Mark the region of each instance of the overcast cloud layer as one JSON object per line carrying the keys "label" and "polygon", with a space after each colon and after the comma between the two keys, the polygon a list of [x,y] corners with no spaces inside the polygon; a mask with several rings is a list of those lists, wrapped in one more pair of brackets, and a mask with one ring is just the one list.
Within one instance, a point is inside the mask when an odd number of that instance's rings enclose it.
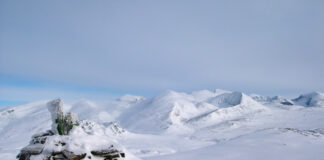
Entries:
{"label": "overcast cloud layer", "polygon": [[[188,0],[134,1],[111,1],[107,0],[85,1],[25,1],[1,0],[0,8],[0,76],[7,77],[0,84],[1,100],[13,99],[16,95],[18,100],[34,100],[38,97],[43,98],[59,97],[57,90],[61,93],[71,93],[69,99],[73,95],[81,95],[73,98],[89,98],[101,97],[131,93],[151,95],[167,89],[182,91],[219,88],[271,95],[276,94],[288,94],[306,92],[314,90],[324,91],[324,1],[317,0],[307,1],[289,0],[285,1],[279,0],[267,1],[259,0],[237,1],[192,1]],[[92,92],[76,90],[65,86],[72,86],[78,88],[103,88],[100,92]],[[26,81],[32,81],[45,83],[48,85],[41,86],[17,85]],[[26,96],[29,91],[33,98]],[[41,92],[49,92],[55,90],[47,95]],[[20,82],[15,84],[10,81]]]}

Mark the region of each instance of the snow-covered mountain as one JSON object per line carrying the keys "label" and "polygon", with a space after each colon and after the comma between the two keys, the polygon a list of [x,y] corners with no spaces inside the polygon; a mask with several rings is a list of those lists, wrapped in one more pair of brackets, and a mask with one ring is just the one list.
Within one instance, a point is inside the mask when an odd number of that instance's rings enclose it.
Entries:
{"label": "snow-covered mountain", "polygon": [[298,98],[292,100],[296,103],[296,104],[307,107],[319,107],[324,106],[324,95],[323,93],[315,92],[311,92],[313,93],[303,94],[298,97]]}
{"label": "snow-covered mountain", "polygon": [[[119,98],[113,101],[98,102],[86,100],[81,100],[69,103],[64,103],[63,107],[65,112],[75,112],[81,120],[93,125],[95,129],[86,131],[94,135],[108,136],[136,156],[143,159],[171,159],[215,159],[215,157],[222,159],[318,159],[324,155],[321,149],[324,145],[324,94],[317,92],[302,95],[294,99],[290,99],[278,96],[272,97],[267,97],[259,95],[249,95],[239,92],[220,90],[211,91],[207,90],[195,91],[191,93],[176,92],[169,90],[150,98],[128,95]],[[47,101],[40,101],[22,105],[0,108],[0,158],[5,159],[14,159],[20,149],[28,144],[31,137],[36,133],[42,132],[51,128],[51,118],[46,106]]]}
{"label": "snow-covered mountain", "polygon": [[193,92],[192,94],[180,93],[172,91],[167,91],[136,105],[130,110],[121,115],[120,120],[121,124],[131,130],[131,131],[143,133],[160,133],[165,131],[177,133],[185,131],[191,131],[195,129],[210,125],[226,120],[235,119],[246,114],[250,114],[266,110],[267,108],[255,101],[251,98],[243,93],[237,92],[229,92],[215,93],[203,91],[197,92]]}

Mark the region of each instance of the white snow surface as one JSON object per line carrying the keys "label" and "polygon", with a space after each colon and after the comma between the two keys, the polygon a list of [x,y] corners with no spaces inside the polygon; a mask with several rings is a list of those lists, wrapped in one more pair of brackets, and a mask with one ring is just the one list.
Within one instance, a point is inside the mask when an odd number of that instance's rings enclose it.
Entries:
{"label": "white snow surface", "polygon": [[[190,93],[182,93],[169,90],[151,98],[127,95],[113,101],[98,102],[86,100],[80,100],[76,102],[63,104],[63,110],[76,113],[81,121],[93,127],[89,129],[74,128],[68,137],[60,136],[52,136],[53,142],[62,139],[72,142],[69,149],[81,152],[89,152],[89,150],[110,144],[114,144],[126,151],[126,158],[129,154],[128,159],[161,160],[192,160],[201,159],[212,160],[216,159],[229,160],[240,159],[244,160],[263,159],[267,160],[278,159],[298,159],[302,160],[315,159],[324,159],[324,99],[323,93],[315,92],[304,94],[297,98],[292,100],[282,97],[266,97],[258,95],[247,95],[243,93],[220,90],[211,91],[203,90]],[[20,150],[27,145],[34,134],[46,131],[51,128],[51,117],[46,106],[47,100],[16,106],[0,108],[0,157],[5,160],[13,160]],[[52,150],[55,145],[47,144],[45,150]],[[281,102],[291,102],[293,105],[287,105]],[[93,138],[81,138],[89,135]]]}

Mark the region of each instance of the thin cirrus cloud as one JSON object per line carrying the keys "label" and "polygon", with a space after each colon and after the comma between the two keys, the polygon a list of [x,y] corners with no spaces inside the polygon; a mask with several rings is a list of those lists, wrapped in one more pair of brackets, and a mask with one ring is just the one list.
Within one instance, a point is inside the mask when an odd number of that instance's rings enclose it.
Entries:
{"label": "thin cirrus cloud", "polygon": [[[271,95],[276,94],[287,94],[305,92],[314,90],[323,91],[324,69],[324,48],[322,44],[324,40],[324,1],[257,1],[253,0],[236,2],[202,1],[81,1],[38,1],[18,2],[6,0],[0,2],[0,75],[9,77],[13,80],[26,81],[33,81],[35,85],[23,85],[13,84],[6,81],[1,82],[1,90],[5,91],[9,87],[15,88],[3,100],[16,97],[20,100],[33,100],[44,95],[49,98],[58,94],[71,93],[66,96],[72,99],[80,97],[104,99],[108,94],[115,96],[127,93],[136,93],[146,95],[152,95],[167,89],[185,91],[220,88]],[[23,92],[26,88],[32,91],[40,89],[50,93],[44,94],[35,92],[35,98],[27,98]],[[48,84],[44,86],[37,82],[43,82]],[[99,90],[91,93],[88,88],[92,90]],[[72,90],[70,86],[75,86]]]}

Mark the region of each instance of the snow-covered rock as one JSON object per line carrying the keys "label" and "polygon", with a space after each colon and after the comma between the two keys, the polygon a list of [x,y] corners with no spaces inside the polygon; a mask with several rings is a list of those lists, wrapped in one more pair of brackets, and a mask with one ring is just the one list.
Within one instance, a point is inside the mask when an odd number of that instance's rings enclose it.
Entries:
{"label": "snow-covered rock", "polygon": [[[138,158],[129,153],[116,141],[114,136],[117,134],[121,134],[126,131],[121,129],[118,124],[114,123],[107,127],[90,121],[82,121],[75,124],[74,121],[77,121],[71,113],[64,114],[62,110],[62,102],[60,99],[56,99],[47,103],[47,107],[51,114],[52,122],[56,126],[49,131],[44,133],[35,134],[32,138],[29,145],[23,148],[18,155],[19,160],[63,159],[70,160],[93,159],[112,159],[116,160],[123,159],[130,159],[134,160]],[[72,129],[71,131],[63,132],[67,124],[68,129]]]}

